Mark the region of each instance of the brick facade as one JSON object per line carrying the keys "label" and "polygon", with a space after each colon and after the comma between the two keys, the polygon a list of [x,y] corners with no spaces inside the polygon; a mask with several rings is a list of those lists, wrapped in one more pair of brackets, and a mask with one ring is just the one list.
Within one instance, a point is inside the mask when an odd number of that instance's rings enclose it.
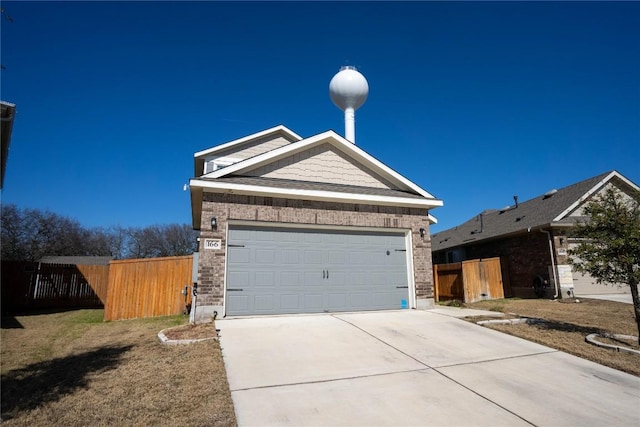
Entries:
{"label": "brick facade", "polygon": [[[548,292],[553,296],[554,290],[548,268],[551,264],[551,255],[549,247],[548,235],[540,230],[536,230],[515,236],[492,240],[487,242],[464,246],[464,260],[497,257],[501,258],[505,296],[528,298],[535,296],[532,286],[535,277],[540,276],[549,283]],[[552,230],[554,261],[556,265],[568,263],[567,249],[569,244],[563,230]],[[450,249],[434,252],[433,259],[435,264],[446,263],[446,252]],[[558,255],[559,251],[563,255]]]}
{"label": "brick facade", "polygon": [[[203,200],[200,238],[200,254],[198,270],[198,305],[220,307],[224,306],[224,284],[227,228],[230,220],[252,221],[285,224],[305,224],[311,227],[319,225],[328,226],[348,226],[361,227],[410,229],[412,234],[413,271],[414,277],[416,301],[418,308],[425,308],[431,305],[433,300],[433,288],[431,248],[427,211],[423,209],[327,202],[212,193],[203,193]],[[222,243],[221,250],[203,250],[204,239],[219,239]],[[212,231],[211,222],[212,216],[217,219],[217,229]],[[423,239],[420,235],[420,227],[427,231]]]}

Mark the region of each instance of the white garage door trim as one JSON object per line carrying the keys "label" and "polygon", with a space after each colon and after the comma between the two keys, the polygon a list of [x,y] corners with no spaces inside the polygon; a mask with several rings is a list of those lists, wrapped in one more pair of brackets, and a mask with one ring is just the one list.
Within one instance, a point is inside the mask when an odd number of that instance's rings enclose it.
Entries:
{"label": "white garage door trim", "polygon": [[[229,243],[229,230],[234,226],[247,226],[263,228],[268,228],[273,227],[290,229],[311,230],[316,230],[360,232],[373,232],[382,234],[386,233],[391,234],[404,234],[404,239],[406,251],[405,256],[406,273],[408,289],[408,308],[416,308],[415,282],[413,262],[412,237],[411,229],[391,228],[363,227],[357,226],[335,226],[327,225],[268,222],[240,220],[229,220],[226,230],[226,242]],[[223,316],[227,316],[227,305],[228,263],[229,258],[228,253],[228,245],[225,245],[225,255],[224,274],[223,295],[224,299],[223,310]]]}

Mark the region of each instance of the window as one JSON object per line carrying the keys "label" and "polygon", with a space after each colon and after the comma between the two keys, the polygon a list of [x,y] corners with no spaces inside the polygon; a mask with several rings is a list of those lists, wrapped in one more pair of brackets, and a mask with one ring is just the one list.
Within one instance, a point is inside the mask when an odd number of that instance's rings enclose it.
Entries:
{"label": "window", "polygon": [[236,163],[242,159],[226,157],[222,157],[218,158],[209,160],[205,160],[204,171],[204,175],[218,170]]}

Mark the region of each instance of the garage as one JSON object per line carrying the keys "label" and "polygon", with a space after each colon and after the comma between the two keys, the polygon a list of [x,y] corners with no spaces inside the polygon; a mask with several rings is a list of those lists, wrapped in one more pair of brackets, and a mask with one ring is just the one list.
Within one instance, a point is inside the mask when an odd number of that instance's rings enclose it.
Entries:
{"label": "garage", "polygon": [[408,254],[406,233],[396,229],[392,231],[375,231],[356,229],[343,229],[339,230],[246,225],[229,225],[227,242],[226,291],[226,315],[251,315],[358,311],[408,308],[410,296]]}
{"label": "garage", "polygon": [[[629,286],[625,285],[620,286],[616,284],[611,284],[597,283],[596,279],[587,273],[584,274],[580,272],[573,270],[572,273],[573,278],[574,292],[576,296],[607,294],[621,294],[630,293],[630,289]],[[579,244],[575,242],[569,242],[569,250],[573,249]]]}

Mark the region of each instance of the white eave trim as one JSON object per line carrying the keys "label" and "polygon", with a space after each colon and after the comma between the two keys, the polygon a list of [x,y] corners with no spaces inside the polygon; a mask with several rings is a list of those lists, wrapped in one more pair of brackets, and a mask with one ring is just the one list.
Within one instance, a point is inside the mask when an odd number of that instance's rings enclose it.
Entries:
{"label": "white eave trim", "polygon": [[435,199],[435,197],[417,185],[362,150],[333,131],[327,131],[322,133],[300,141],[286,145],[277,149],[268,152],[245,160],[202,176],[208,178],[219,178],[231,174],[241,174],[252,169],[268,164],[295,153],[323,143],[329,143],[348,153],[352,154],[354,158],[370,168],[377,173],[402,187],[407,188],[428,199]]}
{"label": "white eave trim", "polygon": [[430,209],[444,205],[441,200],[433,199],[421,199],[375,195],[326,191],[305,189],[289,189],[223,182],[207,181],[192,179],[189,184],[191,188],[201,188],[205,191],[220,193],[226,193],[246,195],[255,195],[267,197],[274,197],[311,200],[320,201],[383,205],[388,206],[411,207],[415,208]]}
{"label": "white eave trim", "polygon": [[576,201],[573,203],[566,209],[554,218],[552,222],[556,222],[564,219],[567,215],[573,211],[581,204],[599,190],[613,178],[615,177],[619,179],[637,191],[639,191],[640,187],[639,187],[631,181],[626,178],[616,171],[613,171],[603,179],[596,184],[588,191]]}
{"label": "white eave trim", "polygon": [[272,134],[279,133],[283,133],[298,141],[302,140],[304,138],[282,125],[278,125],[278,126],[235,140],[207,149],[195,153],[194,158],[210,155],[210,154],[221,151],[240,144]]}

